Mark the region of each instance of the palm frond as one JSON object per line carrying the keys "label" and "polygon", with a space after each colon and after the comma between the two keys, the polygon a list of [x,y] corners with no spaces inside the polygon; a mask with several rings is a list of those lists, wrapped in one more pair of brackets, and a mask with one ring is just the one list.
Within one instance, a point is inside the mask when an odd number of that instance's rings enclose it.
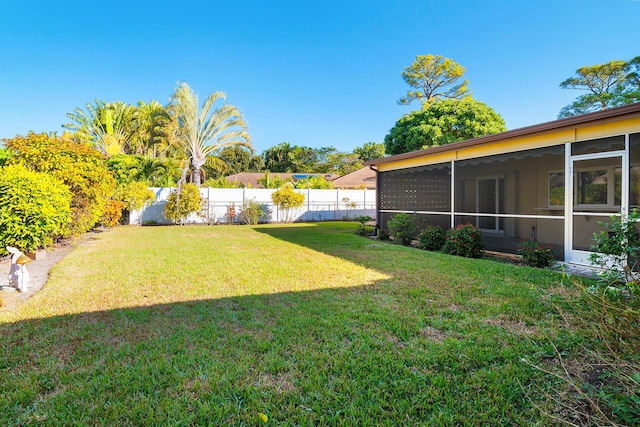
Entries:
{"label": "palm frond", "polygon": [[246,124],[239,109],[232,105],[226,103],[226,95],[219,91],[210,94],[203,103],[201,109],[198,108],[198,98],[189,85],[183,82],[178,85],[171,100],[171,104],[169,108],[170,114],[176,122],[175,136],[181,147],[191,160],[196,180],[200,169],[205,163],[208,156],[226,147],[240,145],[252,148]]}

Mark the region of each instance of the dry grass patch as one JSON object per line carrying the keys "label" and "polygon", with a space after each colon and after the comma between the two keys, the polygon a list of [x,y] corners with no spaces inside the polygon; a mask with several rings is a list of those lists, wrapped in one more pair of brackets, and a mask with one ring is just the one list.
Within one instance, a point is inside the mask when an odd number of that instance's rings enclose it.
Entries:
{"label": "dry grass patch", "polygon": [[447,334],[437,329],[430,326],[424,326],[420,331],[421,335],[429,340],[433,341],[437,343],[442,343],[448,336]]}
{"label": "dry grass patch", "polygon": [[486,320],[487,324],[503,328],[512,333],[520,335],[534,335],[539,332],[536,327],[528,326],[523,320],[511,320],[503,317],[499,317]]}

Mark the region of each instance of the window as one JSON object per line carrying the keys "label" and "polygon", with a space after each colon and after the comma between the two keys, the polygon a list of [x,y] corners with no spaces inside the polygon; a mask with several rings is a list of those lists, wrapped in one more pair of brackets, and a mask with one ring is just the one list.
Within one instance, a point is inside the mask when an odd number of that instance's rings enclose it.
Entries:
{"label": "window", "polygon": [[[588,168],[576,170],[574,176],[574,206],[582,208],[591,207],[616,207],[621,206],[621,167],[603,167],[601,168]],[[548,207],[564,207],[565,177],[564,171],[553,171],[548,173]],[[630,201],[632,206],[640,205],[640,166],[632,166],[630,170]]]}
{"label": "window", "polygon": [[614,203],[609,203],[609,175],[610,173],[608,169],[598,169],[594,170],[577,170],[575,174],[575,199],[574,201],[576,206],[606,206]]}
{"label": "window", "polygon": [[555,207],[564,206],[565,188],[565,172],[554,171],[549,173],[549,196],[548,203],[549,207]]}

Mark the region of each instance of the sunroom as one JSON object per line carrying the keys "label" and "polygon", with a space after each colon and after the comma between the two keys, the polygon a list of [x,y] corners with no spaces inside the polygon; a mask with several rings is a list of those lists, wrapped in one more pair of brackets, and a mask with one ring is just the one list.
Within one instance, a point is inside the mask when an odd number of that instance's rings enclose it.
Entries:
{"label": "sunroom", "polygon": [[640,103],[509,131],[502,133],[376,160],[368,162],[377,172],[377,223],[382,229],[394,215],[403,212],[415,214],[424,222],[448,228],[464,223],[471,223],[482,229],[487,249],[514,254],[521,240],[535,238],[542,244],[553,247],[559,258],[572,263],[587,263],[594,233],[604,228],[599,222],[608,222],[610,217],[640,206]]}

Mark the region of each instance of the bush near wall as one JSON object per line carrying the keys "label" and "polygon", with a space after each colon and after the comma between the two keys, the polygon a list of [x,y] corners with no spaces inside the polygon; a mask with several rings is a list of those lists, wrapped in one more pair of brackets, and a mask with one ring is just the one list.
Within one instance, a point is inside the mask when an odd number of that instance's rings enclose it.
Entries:
{"label": "bush near wall", "polygon": [[13,164],[22,164],[34,171],[48,173],[68,186],[72,194],[70,232],[74,234],[86,232],[95,226],[103,215],[106,203],[115,191],[115,179],[112,173],[108,170],[106,159],[103,154],[94,148],[82,143],[78,143],[64,137],[50,136],[45,133],[38,134],[31,132],[26,137],[22,136],[3,140],[10,153],[8,163]]}
{"label": "bush near wall", "polygon": [[155,193],[149,189],[146,183],[142,182],[131,182],[119,186],[116,191],[114,198],[122,203],[124,209],[131,211],[140,209],[149,204],[155,200]]}
{"label": "bush near wall", "polygon": [[414,215],[403,213],[399,213],[392,218],[387,224],[387,227],[391,236],[398,243],[405,246],[410,246],[416,232],[416,220]]}
{"label": "bush near wall", "polygon": [[550,246],[544,247],[535,240],[525,240],[518,245],[517,254],[521,256],[524,263],[529,266],[540,268],[550,267],[556,260],[555,252]]}
{"label": "bush near wall", "polygon": [[166,203],[164,213],[165,217],[175,223],[185,224],[183,223],[190,214],[201,212],[203,200],[200,195],[200,191],[198,186],[192,183],[187,183],[182,185],[179,194],[177,189],[171,192]]}
{"label": "bush near wall", "polygon": [[461,224],[453,228],[448,230],[446,234],[445,249],[448,253],[455,255],[472,258],[478,258],[482,257],[484,249],[484,242],[482,238],[482,232],[475,226],[471,224]]}
{"label": "bush near wall", "polygon": [[446,238],[446,231],[442,227],[438,226],[430,226],[428,225],[421,231],[418,239],[419,241],[419,247],[422,249],[432,251],[439,251],[444,246]]}
{"label": "bush near wall", "polygon": [[272,201],[283,213],[284,222],[293,222],[292,211],[304,205],[305,198],[304,194],[296,192],[291,184],[287,183],[280,188],[271,195]]}
{"label": "bush near wall", "polygon": [[256,225],[263,218],[267,217],[266,206],[262,203],[258,202],[254,199],[252,199],[243,201],[240,217],[245,224],[252,225]]}
{"label": "bush near wall", "polygon": [[70,219],[72,195],[67,186],[50,175],[32,171],[21,165],[11,165],[0,169],[0,254],[7,254],[6,246],[14,246],[23,251],[31,251],[51,245],[55,239],[63,236],[67,233]]}

